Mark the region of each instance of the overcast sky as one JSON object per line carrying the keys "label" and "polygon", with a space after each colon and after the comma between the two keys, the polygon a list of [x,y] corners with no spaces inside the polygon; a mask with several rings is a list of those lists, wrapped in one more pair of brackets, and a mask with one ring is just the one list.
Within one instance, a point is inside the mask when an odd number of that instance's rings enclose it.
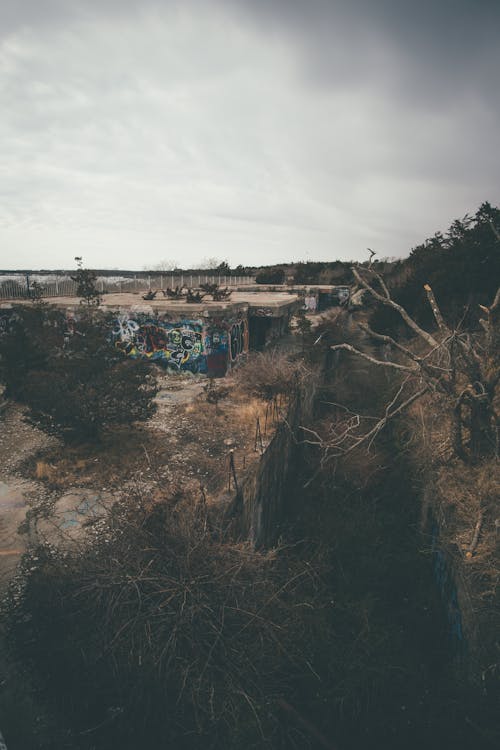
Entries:
{"label": "overcast sky", "polygon": [[365,259],[367,245],[383,256],[406,256],[412,247],[486,200],[498,206],[500,173],[500,2],[493,0],[180,0],[0,0],[0,268],[72,268],[74,255],[83,255],[86,266],[139,269],[171,259],[188,268],[213,255],[234,265],[307,260]]}

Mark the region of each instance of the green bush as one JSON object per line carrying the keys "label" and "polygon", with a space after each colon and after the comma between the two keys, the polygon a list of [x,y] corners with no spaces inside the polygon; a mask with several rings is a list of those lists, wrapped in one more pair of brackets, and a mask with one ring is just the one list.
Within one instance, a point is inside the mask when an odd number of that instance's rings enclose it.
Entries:
{"label": "green bush", "polygon": [[63,313],[43,305],[35,308],[17,307],[11,315],[6,330],[0,339],[0,376],[6,387],[6,395],[26,405],[30,419],[44,429],[64,437],[95,438],[104,430],[114,425],[121,425],[148,418],[154,411],[154,398],[157,388],[149,365],[141,360],[128,360],[109,341],[111,321],[108,315],[83,313],[77,322],[67,319]]}

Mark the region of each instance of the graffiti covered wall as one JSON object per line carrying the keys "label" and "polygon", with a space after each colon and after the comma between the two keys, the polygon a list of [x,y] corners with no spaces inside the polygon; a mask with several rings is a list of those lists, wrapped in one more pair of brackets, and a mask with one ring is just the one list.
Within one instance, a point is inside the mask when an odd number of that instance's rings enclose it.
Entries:
{"label": "graffiti covered wall", "polygon": [[[143,358],[164,366],[171,370],[205,374],[216,377],[223,377],[242,355],[248,351],[248,320],[245,311],[238,310],[224,316],[173,321],[166,315],[155,315],[149,312],[122,311],[111,317],[110,338],[116,348],[132,358]],[[66,340],[78,329],[79,312],[72,310],[61,311],[61,330]],[[16,311],[9,308],[0,311],[0,335],[7,332],[9,328],[18,318]]]}
{"label": "graffiti covered wall", "polygon": [[222,377],[244,351],[248,351],[247,321],[241,318],[201,320],[184,319],[174,322],[146,314],[124,313],[116,317],[111,335],[116,347],[133,358],[142,357],[176,371],[187,371]]}

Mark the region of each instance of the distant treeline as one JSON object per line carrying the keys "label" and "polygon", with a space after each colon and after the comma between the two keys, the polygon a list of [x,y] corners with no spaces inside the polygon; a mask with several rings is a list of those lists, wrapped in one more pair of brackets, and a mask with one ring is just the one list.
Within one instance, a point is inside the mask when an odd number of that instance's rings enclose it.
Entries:
{"label": "distant treeline", "polygon": [[[455,220],[445,233],[439,232],[411,250],[408,258],[395,260],[371,258],[371,267],[383,276],[395,298],[426,325],[433,323],[422,285],[430,283],[451,323],[457,323],[463,315],[470,317],[472,308],[476,309],[478,304],[486,304],[494,295],[500,274],[500,210],[485,201],[474,215]],[[349,285],[353,283],[351,268],[355,262],[336,260],[323,262],[313,261],[277,264],[268,266],[237,266],[232,269],[226,260],[211,268],[165,269],[134,271],[127,269],[94,269],[97,277],[152,278],[186,275],[255,277],[258,284],[304,284]],[[26,269],[0,270],[0,275],[26,274],[41,275],[70,275],[76,272],[74,268],[70,270]],[[391,309],[383,308],[377,315],[376,321],[381,328],[396,325]],[[362,265],[366,266],[370,262],[368,258]]]}
{"label": "distant treeline", "polygon": [[[490,306],[500,283],[500,209],[484,202],[473,216],[468,215],[454,221],[445,233],[439,232],[413,249],[409,257],[399,264],[395,264],[384,277],[394,299],[404,307],[423,327],[432,327],[435,322],[424,288],[425,284],[430,284],[445,318],[452,327],[469,328],[479,324],[480,305]],[[393,332],[401,325],[399,317],[390,307],[381,307],[372,317],[372,326],[381,332]]]}
{"label": "distant treeline", "polygon": [[[328,262],[316,262],[312,261],[289,264],[280,264],[279,266],[263,267],[256,274],[256,283],[267,284],[275,284],[348,285],[354,283],[351,268],[354,261],[337,261]],[[379,272],[385,274],[392,271],[395,266],[401,265],[401,261],[380,261],[375,263]]]}
{"label": "distant treeline", "polygon": [[[378,260],[376,256],[366,260],[361,266],[369,266],[383,277],[394,299],[404,307],[424,327],[433,327],[434,321],[424,288],[425,283],[430,285],[449,324],[453,326],[473,327],[479,323],[480,305],[491,305],[500,281],[500,209],[485,201],[475,213],[453,221],[447,231],[437,233],[411,250],[409,257],[399,260]],[[353,262],[335,261],[331,262],[304,262],[277,265],[259,269],[256,275],[256,282],[264,284],[318,284],[351,285],[354,281],[351,269]],[[377,331],[389,333],[401,327],[401,319],[391,308],[382,306],[372,316],[371,324]],[[371,304],[370,298],[366,295],[365,304]]]}
{"label": "distant treeline", "polygon": [[[252,267],[247,267],[239,266],[232,270],[228,265],[227,270],[223,269],[184,269],[178,268],[171,270],[141,270],[141,271],[126,269],[92,269],[98,277],[118,277],[131,278],[158,277],[162,276],[186,274],[215,276],[219,274],[240,276],[247,275],[254,275],[257,269]],[[69,276],[76,273],[76,268],[67,269],[0,269],[0,275],[42,275],[53,276],[58,275],[65,276]]]}

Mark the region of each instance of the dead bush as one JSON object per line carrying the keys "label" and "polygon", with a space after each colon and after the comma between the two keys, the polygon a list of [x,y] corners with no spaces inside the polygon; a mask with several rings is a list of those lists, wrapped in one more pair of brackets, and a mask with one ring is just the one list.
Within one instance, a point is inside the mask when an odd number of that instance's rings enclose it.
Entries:
{"label": "dead bush", "polygon": [[306,377],[308,373],[307,368],[303,362],[298,360],[292,360],[283,353],[276,350],[270,350],[253,354],[249,356],[244,366],[238,369],[234,377],[239,388],[248,393],[258,396],[270,401],[280,395],[289,395],[297,388],[302,378]]}
{"label": "dead bush", "polygon": [[35,475],[36,479],[41,480],[52,480],[56,472],[55,467],[43,460],[37,460],[35,468]]}
{"label": "dead bush", "polygon": [[488,553],[486,539],[489,538],[495,553],[497,523],[500,512],[498,499],[500,494],[500,473],[497,460],[488,460],[476,466],[466,466],[456,459],[440,469],[437,476],[438,499],[446,516],[445,530],[451,541],[459,544],[465,554],[469,551],[476,526],[480,521],[478,537],[475,544],[479,556],[483,553]]}
{"label": "dead bush", "polygon": [[11,624],[19,652],[35,663],[58,710],[64,711],[76,734],[90,736],[94,748],[153,746],[192,748],[309,747],[306,736],[287,738],[287,724],[280,724],[278,706],[283,697],[290,701],[295,680],[316,680],[308,665],[316,639],[313,631],[321,620],[321,582],[311,563],[298,562],[284,549],[256,553],[249,545],[226,541],[214,527],[202,500],[197,506],[164,502],[152,505],[135,496],[115,506],[110,518],[89,531],[95,538],[85,551],[64,554],[48,547],[40,548],[25,567],[24,593],[14,608]]}

